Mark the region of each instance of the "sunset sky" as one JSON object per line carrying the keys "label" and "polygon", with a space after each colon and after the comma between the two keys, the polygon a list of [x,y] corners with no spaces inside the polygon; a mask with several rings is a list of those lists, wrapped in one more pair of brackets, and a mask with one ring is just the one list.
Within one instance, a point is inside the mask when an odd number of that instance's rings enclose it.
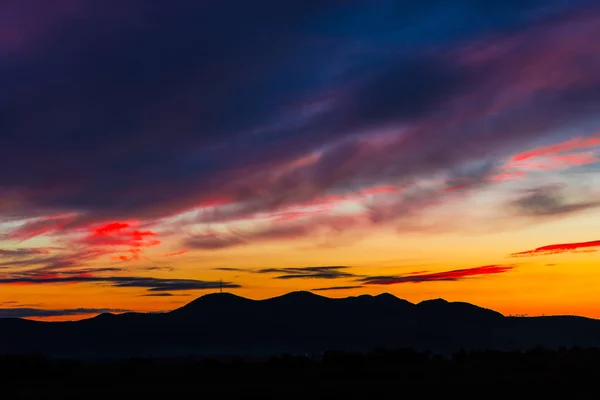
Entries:
{"label": "sunset sky", "polygon": [[301,289],[332,297],[388,292],[413,302],[434,298],[469,302],[508,314],[574,314],[600,318],[600,3],[592,0],[418,0],[257,0],[253,1],[4,0],[0,4],[0,315],[56,319],[79,319],[103,312],[171,310],[218,288],[257,300]]}

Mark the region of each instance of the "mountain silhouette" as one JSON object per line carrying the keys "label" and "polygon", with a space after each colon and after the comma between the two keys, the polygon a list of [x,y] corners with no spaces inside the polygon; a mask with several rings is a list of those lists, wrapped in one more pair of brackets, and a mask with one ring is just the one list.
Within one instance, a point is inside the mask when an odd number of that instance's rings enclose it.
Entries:
{"label": "mountain silhouette", "polygon": [[523,350],[539,347],[553,349],[561,347],[600,347],[600,320],[569,316],[539,317],[505,317],[501,313],[464,302],[449,302],[442,299],[428,300],[415,304],[386,293],[375,296],[365,295],[343,298],[330,298],[307,292],[293,292],[282,296],[261,300],[252,300],[229,293],[207,294],[173,311],[162,313],[147,313],[101,314],[92,318],[71,322],[41,322],[14,318],[0,319],[0,354],[39,354],[62,357],[109,357],[202,355],[207,356],[267,356],[283,354],[314,354],[330,350],[351,351],[366,351],[379,348],[409,348],[447,354],[463,350]]}

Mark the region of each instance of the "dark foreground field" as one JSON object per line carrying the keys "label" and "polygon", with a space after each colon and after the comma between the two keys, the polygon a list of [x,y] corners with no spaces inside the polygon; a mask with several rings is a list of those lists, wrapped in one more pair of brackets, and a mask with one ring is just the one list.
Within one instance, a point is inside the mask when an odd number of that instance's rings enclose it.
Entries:
{"label": "dark foreground field", "polygon": [[[599,391],[596,384],[600,378],[600,350],[572,348],[554,351],[539,349],[523,352],[461,352],[448,359],[410,350],[380,351],[363,354],[328,352],[318,357],[285,356],[262,360],[226,359],[133,359],[118,361],[77,362],[66,360],[51,360],[34,356],[4,357],[0,359],[2,391],[14,398],[44,398],[55,395],[88,397],[105,396],[183,396],[187,398],[242,398],[253,396],[287,398],[335,398],[348,395],[370,398],[383,395],[387,398],[402,398],[409,394],[459,394],[472,393],[493,398],[509,387],[535,386],[537,395],[550,394],[558,385],[572,393],[583,392],[592,395]],[[526,393],[517,390],[518,399]]]}

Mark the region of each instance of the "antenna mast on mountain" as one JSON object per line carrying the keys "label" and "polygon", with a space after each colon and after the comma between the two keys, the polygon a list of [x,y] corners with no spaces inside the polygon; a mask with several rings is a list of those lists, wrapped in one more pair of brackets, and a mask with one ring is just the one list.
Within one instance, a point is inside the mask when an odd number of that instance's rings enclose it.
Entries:
{"label": "antenna mast on mountain", "polygon": [[219,290],[220,288],[220,293],[222,293],[223,286],[223,282],[221,277],[220,281]]}

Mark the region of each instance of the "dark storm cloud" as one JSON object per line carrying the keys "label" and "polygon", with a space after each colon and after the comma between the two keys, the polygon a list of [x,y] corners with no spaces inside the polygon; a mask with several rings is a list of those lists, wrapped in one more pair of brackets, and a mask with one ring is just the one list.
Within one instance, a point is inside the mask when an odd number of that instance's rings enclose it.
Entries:
{"label": "dark storm cloud", "polygon": [[[411,179],[429,173],[460,170],[469,161],[492,161],[524,143],[546,137],[550,129],[594,114],[600,93],[594,84],[549,91],[550,96],[490,118],[469,118],[470,111],[486,107],[478,99],[491,99],[515,77],[507,73],[533,51],[525,45],[509,46],[508,52],[481,64],[465,62],[459,54],[437,50],[435,44],[456,48],[460,40],[523,26],[536,6],[544,6],[543,14],[564,2],[514,1],[491,5],[459,0],[445,4],[434,1],[404,2],[240,1],[202,2],[181,0],[167,3],[123,1],[58,2],[46,16],[16,2],[0,5],[0,12],[11,10],[7,26],[19,33],[16,43],[0,40],[0,51],[9,55],[0,61],[0,196],[0,213],[11,218],[76,211],[85,215],[51,229],[62,229],[94,219],[165,216],[202,203],[239,203],[237,208],[207,220],[233,215],[243,216],[355,186],[367,186],[384,180]],[[402,139],[382,148],[352,135],[399,125],[417,124]],[[265,179],[280,167],[316,149],[325,151],[318,163],[284,174],[269,185]],[[190,241],[192,248],[217,249],[243,244],[245,239],[230,237]],[[600,65],[592,55],[583,74]],[[35,30],[21,21],[35,13]],[[534,53],[545,49],[532,40]],[[540,38],[550,26],[530,35]]]}

